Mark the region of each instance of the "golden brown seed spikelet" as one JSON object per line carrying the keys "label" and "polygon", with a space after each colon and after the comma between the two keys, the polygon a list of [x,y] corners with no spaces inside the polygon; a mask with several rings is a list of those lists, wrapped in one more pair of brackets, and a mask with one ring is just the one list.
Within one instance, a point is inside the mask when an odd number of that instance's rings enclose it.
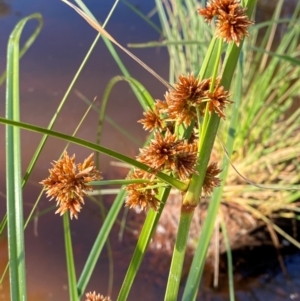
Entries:
{"label": "golden brown seed spikelet", "polygon": [[225,110],[226,104],[233,103],[228,99],[229,95],[229,92],[225,90],[223,86],[219,86],[219,80],[218,80],[214,89],[213,92],[209,92],[209,90],[206,94],[207,99],[208,98],[209,103],[209,107],[208,107],[210,112],[215,111],[220,117],[225,119],[225,113],[223,112],[224,108]]}
{"label": "golden brown seed spikelet", "polygon": [[178,100],[173,100],[171,94],[167,92],[165,95],[166,102],[168,106],[168,118],[174,122],[176,121],[179,125],[183,123],[186,127],[190,125],[193,119],[195,120],[197,116],[195,106],[191,105],[189,101],[184,99]]}
{"label": "golden brown seed spikelet", "polygon": [[86,294],[86,300],[84,301],[111,301],[111,298],[109,296],[105,296],[98,294],[97,295],[95,291],[93,292],[94,293],[90,292]]}
{"label": "golden brown seed spikelet", "polygon": [[197,78],[195,78],[193,74],[188,74],[187,76],[181,75],[180,75],[178,79],[179,81],[175,85],[175,89],[174,91],[170,91],[173,100],[189,100],[193,103],[195,103],[200,100],[203,95],[204,90],[203,83]]}
{"label": "golden brown seed spikelet", "polygon": [[155,138],[151,140],[150,145],[140,150],[140,154],[137,158],[139,161],[149,166],[156,171],[162,170],[173,164],[172,160],[175,153],[175,148],[178,143],[176,140],[176,135],[167,130],[165,136],[158,132],[155,133]]}
{"label": "golden brown seed spikelet", "polygon": [[253,22],[249,20],[245,13],[245,9],[241,8],[237,8],[231,13],[227,14],[222,12],[219,16],[217,23],[217,36],[223,39],[226,43],[234,42],[238,47],[244,38],[244,37],[249,35],[248,32],[248,28]]}
{"label": "golden brown seed spikelet", "polygon": [[220,186],[221,182],[221,180],[216,176],[222,171],[217,167],[217,163],[211,163],[207,168],[206,174],[203,185],[203,194],[206,195],[210,195],[215,187],[216,187]]}
{"label": "golden brown seed spikelet", "polygon": [[157,99],[155,102],[155,107],[158,112],[163,113],[167,113],[168,107],[168,103],[167,105],[166,101],[162,101]]}
{"label": "golden brown seed spikelet", "polygon": [[199,15],[203,16],[206,22],[210,23],[215,15],[216,17],[217,12],[217,8],[214,4],[213,1],[209,1],[211,2],[208,2],[206,8],[204,8],[198,9],[198,11]]}
{"label": "golden brown seed spikelet", "polygon": [[143,113],[143,114],[145,117],[145,119],[142,119],[138,121],[139,123],[143,124],[143,128],[146,130],[152,131],[155,129],[160,129],[160,130],[164,128],[163,120],[160,118],[158,108],[157,110],[156,106],[153,112],[151,109],[146,110],[148,111]]}
{"label": "golden brown seed spikelet", "polygon": [[130,208],[139,208],[142,210],[147,210],[150,206],[153,210],[157,211],[159,207],[159,200],[154,196],[158,193],[155,190],[147,188],[147,186],[141,187],[143,185],[139,184],[131,184],[130,187],[126,188],[128,191],[128,195],[126,200],[125,205],[126,206]]}
{"label": "golden brown seed spikelet", "polygon": [[[159,190],[151,188],[152,183],[134,183],[126,186],[127,194],[127,198],[125,204],[127,206],[130,208],[135,208],[137,207],[142,210],[147,210],[150,206],[154,211],[158,210],[159,206],[159,200],[155,197]],[[153,175],[145,172],[138,169],[129,175],[128,179],[144,179],[153,180]]]}
{"label": "golden brown seed spikelet", "polygon": [[71,220],[74,216],[76,220],[84,202],[83,196],[87,195],[87,191],[92,191],[93,187],[87,184],[92,181],[98,180],[102,179],[100,173],[96,168],[92,159],[94,154],[92,154],[81,164],[79,163],[76,168],[75,159],[75,154],[70,158],[66,151],[61,159],[52,163],[53,168],[49,169],[50,175],[48,178],[40,182],[45,188],[47,196],[52,198],[49,200],[56,198],[58,209],[56,212],[62,215],[69,209]]}
{"label": "golden brown seed spikelet", "polygon": [[196,168],[195,170],[197,159],[197,143],[189,143],[185,141],[184,142],[178,145],[176,149],[177,150],[175,158],[176,169],[172,172],[176,172],[181,180],[185,180],[189,178],[192,174],[196,173]]}
{"label": "golden brown seed spikelet", "polygon": [[178,175],[180,179],[184,180],[188,178],[189,176],[195,172],[195,168],[197,157],[197,148],[196,144],[190,144],[184,140],[177,140],[176,135],[167,130],[164,136],[158,132],[155,133],[155,138],[151,141],[150,145],[140,150],[140,154],[137,158],[137,160],[147,165],[153,169],[153,171],[166,171],[173,172]]}
{"label": "golden brown seed spikelet", "polygon": [[217,18],[217,29],[216,33],[218,37],[222,38],[226,43],[234,42],[238,46],[245,36],[248,36],[248,27],[255,22],[250,21],[245,13],[246,9],[240,6],[240,1],[236,0],[212,0],[208,3],[206,8],[200,9],[199,8],[198,13],[204,17],[206,21],[210,22],[215,15]]}
{"label": "golden brown seed spikelet", "polygon": [[179,80],[177,84],[175,84],[175,89],[166,93],[165,97],[168,108],[167,110],[169,119],[176,121],[179,124],[183,123],[187,126],[189,126],[192,120],[196,118],[196,111],[195,107],[201,103],[206,91],[209,87],[209,80],[205,80],[201,81],[197,78],[196,79],[192,73],[186,76],[180,75]]}

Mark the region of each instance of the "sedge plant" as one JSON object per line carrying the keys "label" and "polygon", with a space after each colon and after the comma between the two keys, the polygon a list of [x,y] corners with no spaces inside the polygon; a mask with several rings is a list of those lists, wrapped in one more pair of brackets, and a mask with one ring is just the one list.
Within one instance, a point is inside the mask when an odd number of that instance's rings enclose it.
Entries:
{"label": "sedge plant", "polygon": [[[236,0],[210,0],[206,6],[198,10],[198,17],[213,25],[211,40],[203,62],[190,62],[194,73],[183,73],[168,83],[147,66],[114,40],[95,19],[82,2],[78,0],[79,8],[65,1],[94,28],[102,34],[108,47],[118,46],[136,60],[166,86],[167,90],[163,100],[154,100],[139,82],[131,78],[122,66],[124,75],[145,107],[144,118],[139,121],[147,131],[152,132],[152,139],[140,150],[140,154],[134,159],[94,143],[55,131],[20,122],[18,116],[7,115],[6,118],[0,118],[0,122],[8,126],[7,139],[17,139],[18,133],[17,129],[21,128],[81,145],[98,153],[102,153],[130,165],[132,169],[125,180],[103,180],[100,172],[95,165],[92,154],[82,163],[75,164],[75,155],[69,156],[66,151],[62,158],[53,162],[49,177],[41,182],[48,196],[55,200],[58,208],[56,212],[63,216],[69,283],[70,300],[78,300],[84,294],[87,285],[105,242],[125,198],[125,205],[130,208],[137,208],[147,211],[147,216],[120,291],[117,300],[127,300],[136,275],[168,198],[171,188],[177,189],[182,195],[181,215],[164,300],[177,300],[181,276],[191,221],[196,207],[199,203],[201,196],[220,195],[221,191],[219,187],[224,184],[220,162],[209,162],[221,120],[230,119],[226,112],[231,105],[235,109],[233,102],[234,96],[229,90],[240,56],[244,40],[249,34],[248,28],[253,24],[251,16],[257,1],[251,0],[240,2]],[[76,280],[71,240],[69,218],[78,218],[84,204],[84,198],[93,186],[122,184],[123,186],[109,211],[80,276]],[[195,300],[216,215],[221,197],[212,199],[202,232],[183,296],[183,300]],[[26,300],[25,272],[23,239],[20,235],[20,246],[12,247],[17,251],[10,253],[10,266],[11,284],[11,291],[16,300]],[[16,214],[22,214],[21,210],[8,209],[8,227],[12,233],[20,234],[22,219],[16,224]],[[97,292],[86,292],[86,301],[110,300],[110,296],[104,296]],[[178,50],[180,59],[184,56],[185,50],[173,48],[174,55]],[[13,266],[11,263],[21,256],[20,266]],[[16,175],[13,181],[18,184],[20,193],[20,176]],[[9,79],[7,83],[7,92],[12,90]],[[227,234],[226,227],[222,223],[223,233]],[[21,197],[17,208],[23,207]],[[7,97],[7,102],[13,102],[12,97]]]}

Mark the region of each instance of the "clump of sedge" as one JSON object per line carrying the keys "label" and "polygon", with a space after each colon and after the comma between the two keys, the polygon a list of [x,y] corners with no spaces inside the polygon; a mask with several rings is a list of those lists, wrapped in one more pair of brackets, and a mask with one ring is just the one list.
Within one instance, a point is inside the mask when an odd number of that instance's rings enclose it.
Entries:
{"label": "clump of sedge", "polygon": [[[128,194],[125,205],[129,207],[138,207],[143,210],[150,208],[158,211],[159,201],[156,196],[158,192],[157,186],[159,182],[156,177],[156,172],[164,172],[184,181],[188,181],[196,171],[198,148],[198,116],[204,116],[206,109],[210,114],[215,113],[221,118],[225,119],[224,111],[227,104],[231,103],[228,92],[220,84],[220,77],[213,81],[209,78],[201,80],[190,74],[186,76],[180,75],[177,82],[172,89],[166,92],[164,101],[156,100],[153,108],[149,108],[144,114],[145,118],[138,121],[142,124],[144,129],[155,133],[149,145],[140,150],[137,160],[149,166],[148,172],[137,169],[131,173],[128,179],[142,179],[146,181],[127,185],[126,189]],[[87,185],[88,182],[101,179],[100,173],[96,169],[92,160],[92,155],[87,158],[83,164],[75,165],[75,156],[69,158],[66,152],[63,158],[53,164],[49,178],[41,182],[47,190],[47,195],[56,198],[59,208],[56,212],[62,214],[69,210],[71,216],[76,218],[84,202],[83,197],[93,187]],[[234,42],[238,47],[248,32],[248,26],[254,23],[249,20],[245,12],[245,8],[241,7],[239,0],[210,0],[205,8],[199,9],[198,13],[204,17],[210,23],[215,16],[217,20],[217,36],[228,42]],[[212,163],[207,168],[206,176],[203,185],[203,193],[208,196],[215,188],[221,184],[217,176],[220,172],[216,163]],[[176,129],[180,125],[192,129],[189,139],[179,138]]]}
{"label": "clump of sedge", "polygon": [[[136,179],[150,179],[155,180],[155,174],[161,171],[170,174],[183,181],[188,181],[196,171],[198,148],[197,125],[198,115],[203,116],[207,107],[209,112],[218,114],[220,118],[225,118],[224,108],[232,102],[228,99],[230,94],[220,84],[220,79],[217,78],[212,88],[212,79],[205,79],[201,81],[192,74],[179,76],[178,83],[174,84],[174,89],[170,89],[165,95],[165,101],[156,100],[153,110],[149,108],[144,114],[145,118],[137,121],[143,125],[144,129],[154,132],[154,136],[149,145],[141,149],[139,154],[137,160],[149,166],[149,172],[136,171],[129,177]],[[127,186],[128,195],[126,205],[130,207],[138,207],[141,209],[146,209],[150,207],[155,210],[158,210],[159,202],[156,197],[157,189],[153,189],[154,183],[132,184]],[[220,185],[220,180],[216,177],[220,171],[215,163],[207,167],[207,174],[203,186],[203,192],[206,196],[211,193],[213,188]],[[173,129],[177,126],[182,124],[185,128],[193,126],[193,130],[189,139],[180,139]]]}

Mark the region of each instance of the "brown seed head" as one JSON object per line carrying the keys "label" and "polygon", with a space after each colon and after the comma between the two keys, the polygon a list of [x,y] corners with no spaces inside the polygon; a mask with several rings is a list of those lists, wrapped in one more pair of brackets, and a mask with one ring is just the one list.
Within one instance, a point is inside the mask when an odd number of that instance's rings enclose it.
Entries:
{"label": "brown seed head", "polygon": [[175,167],[172,171],[178,174],[178,175],[181,180],[185,180],[189,178],[191,175],[196,173],[196,168],[195,170],[197,159],[197,142],[195,143],[189,143],[186,141],[182,141],[176,148],[175,163]]}
{"label": "brown seed head", "polygon": [[[138,207],[142,210],[147,210],[150,206],[153,210],[157,211],[159,207],[159,201],[156,197],[158,190],[155,188],[151,188],[152,184],[148,183],[134,183],[126,186],[127,194],[127,198],[125,204],[127,206],[130,208],[134,208]],[[127,179],[144,179],[153,180],[153,175],[145,172],[141,170],[135,170]]]}
{"label": "brown seed head", "polygon": [[217,15],[218,9],[218,7],[216,5],[214,0],[208,2],[206,7],[201,9],[198,9],[198,14],[204,17],[205,21],[210,22],[213,18],[213,17]]}
{"label": "brown seed head", "polygon": [[182,139],[178,140],[175,134],[171,134],[171,133],[168,129],[164,136],[158,132],[155,133],[155,138],[151,141],[150,145],[140,150],[140,154],[137,158],[139,161],[149,166],[155,171],[163,171],[172,172],[178,175],[180,179],[184,180],[188,178],[191,174],[195,173],[195,168],[197,157],[197,147],[195,143],[189,143]]}
{"label": "brown seed head", "polygon": [[209,84],[210,80],[205,80],[201,81],[192,74],[186,76],[180,75],[178,83],[175,85],[175,89],[170,91],[166,93],[165,97],[168,108],[167,110],[169,119],[176,121],[179,124],[183,123],[187,126],[189,126],[192,120],[197,118],[196,107],[202,102],[202,98],[205,96],[205,92],[209,89]]}
{"label": "brown seed head", "polygon": [[176,139],[176,135],[167,130],[164,137],[160,132],[155,132],[155,138],[151,140],[150,145],[140,150],[140,154],[137,158],[139,161],[149,166],[154,170],[159,171],[167,168],[173,164],[173,157],[176,151],[176,146],[179,142]]}
{"label": "brown seed head", "polygon": [[109,296],[105,296],[98,294],[97,295],[95,291],[93,292],[94,293],[90,292],[86,294],[86,300],[84,301],[111,301],[111,298]]}
{"label": "brown seed head", "polygon": [[215,187],[216,187],[220,186],[221,182],[221,180],[216,176],[222,171],[217,167],[217,163],[211,163],[207,168],[207,169],[203,185],[203,194],[206,195],[210,195]]}
{"label": "brown seed head", "polygon": [[152,131],[155,129],[160,129],[160,130],[164,128],[163,120],[160,117],[160,115],[158,110],[155,106],[155,108],[153,112],[151,109],[146,110],[148,111],[143,113],[143,114],[145,117],[145,119],[142,119],[138,121],[139,123],[143,124],[143,128],[146,130]]}
{"label": "brown seed head", "polygon": [[206,97],[208,98],[209,104],[209,110],[210,112],[215,111],[220,117],[225,119],[225,115],[223,111],[225,109],[226,105],[226,104],[233,103],[228,99],[229,95],[229,92],[225,90],[224,91],[224,87],[219,85],[219,80],[218,80],[214,89],[213,92],[206,91]]}
{"label": "brown seed head", "polygon": [[58,209],[56,212],[62,215],[68,210],[70,210],[70,214],[71,220],[74,216],[76,220],[84,202],[83,196],[87,195],[87,191],[92,191],[93,187],[87,184],[92,181],[98,180],[102,179],[100,173],[96,168],[92,159],[94,154],[92,154],[81,164],[79,163],[76,168],[75,159],[75,154],[70,158],[66,151],[61,159],[52,163],[53,168],[49,169],[50,175],[48,178],[40,182],[45,188],[47,196],[52,198],[49,200],[56,198]]}
{"label": "brown seed head", "polygon": [[198,10],[199,14],[203,16],[206,21],[210,22],[215,15],[217,18],[217,36],[223,39],[226,43],[234,42],[238,46],[245,36],[248,36],[248,27],[255,22],[250,21],[245,13],[246,9],[240,6],[240,1],[236,0],[212,0],[208,3],[206,8]]}
{"label": "brown seed head", "polygon": [[181,99],[192,101],[190,102],[195,103],[200,100],[203,95],[203,83],[197,78],[195,78],[193,74],[190,74],[186,76],[180,75],[178,79],[179,81],[175,85],[175,90],[170,92],[173,100],[183,100]]}

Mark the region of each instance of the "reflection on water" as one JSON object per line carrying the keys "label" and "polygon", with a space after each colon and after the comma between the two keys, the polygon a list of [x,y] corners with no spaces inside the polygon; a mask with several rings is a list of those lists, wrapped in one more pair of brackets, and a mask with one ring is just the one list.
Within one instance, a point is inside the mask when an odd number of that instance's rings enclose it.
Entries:
{"label": "reflection on water", "polygon": [[[10,2],[1,0],[0,5],[0,16],[7,16],[0,19],[0,71],[4,70],[6,62],[6,46],[9,35],[20,18],[11,12],[21,11],[23,16],[39,11],[43,16],[45,23],[41,34],[21,62],[20,92],[21,96],[21,117],[23,121],[41,126],[47,126],[96,34],[85,22],[64,4],[59,1],[47,1],[31,0]],[[39,217],[35,228],[33,223],[29,224],[26,234],[26,260],[29,301],[41,300],[68,300],[67,280],[61,217],[53,215],[54,210],[49,214]],[[55,125],[55,130],[71,134],[86,109],[86,104],[74,93],[75,89],[91,100],[97,95],[96,103],[99,107],[106,85],[113,76],[120,75],[120,71],[101,40],[91,56]],[[142,111],[127,83],[119,83],[113,91],[107,109],[107,115],[117,122],[121,128],[126,129],[133,135],[143,140],[146,135],[136,120],[142,118]],[[170,257],[163,253],[158,258],[149,253],[146,258],[129,299],[136,300],[142,295],[144,300],[162,300],[163,285],[166,281]],[[101,225],[100,211],[98,207],[88,201],[78,220],[71,223],[78,277]],[[142,42],[159,39],[159,35],[121,2],[108,25],[109,32],[124,45],[130,42]],[[24,192],[25,215],[27,217],[42,187],[37,183],[46,177],[51,161],[58,158],[66,143],[50,138]],[[122,283],[135,243],[136,238],[126,233],[122,243],[117,242],[118,226],[111,235],[114,263],[114,291],[112,296],[114,300]],[[105,122],[102,145],[135,157],[138,147]],[[155,98],[161,98],[165,91],[164,87],[124,54],[120,54],[131,74],[145,85]],[[146,50],[133,50],[137,55],[167,80],[168,77],[168,59],[166,49],[152,49]],[[109,263],[106,249],[97,265],[88,289],[105,293],[107,288]],[[25,170],[40,140],[40,135],[22,131],[23,166]],[[99,113],[92,110],[83,124],[77,136],[95,142]],[[91,9],[102,22],[111,6],[112,0],[88,2]],[[101,169],[105,178],[120,178],[126,172],[110,166],[110,159],[104,156],[101,160]],[[0,191],[5,192],[5,153],[0,152]],[[79,162],[91,152],[77,146],[70,145],[69,154],[75,153]],[[154,1],[132,1],[143,13],[148,13],[154,5]],[[0,267],[2,272],[6,262],[6,239],[1,239],[0,244]],[[0,291],[0,300],[8,300],[8,280],[7,277]],[[0,89],[0,114],[4,115],[4,99],[5,91],[3,85]],[[31,22],[25,29],[22,41],[32,33],[35,23]],[[49,207],[51,203],[43,197],[38,207],[39,212]],[[0,126],[0,147],[4,149],[4,127]],[[3,198],[0,203],[0,218],[2,219],[5,208]],[[148,275],[153,266],[159,266],[155,274]],[[202,301],[214,296],[212,292],[208,292]],[[105,199],[107,204],[112,200]],[[153,265],[153,257],[157,261]]]}

